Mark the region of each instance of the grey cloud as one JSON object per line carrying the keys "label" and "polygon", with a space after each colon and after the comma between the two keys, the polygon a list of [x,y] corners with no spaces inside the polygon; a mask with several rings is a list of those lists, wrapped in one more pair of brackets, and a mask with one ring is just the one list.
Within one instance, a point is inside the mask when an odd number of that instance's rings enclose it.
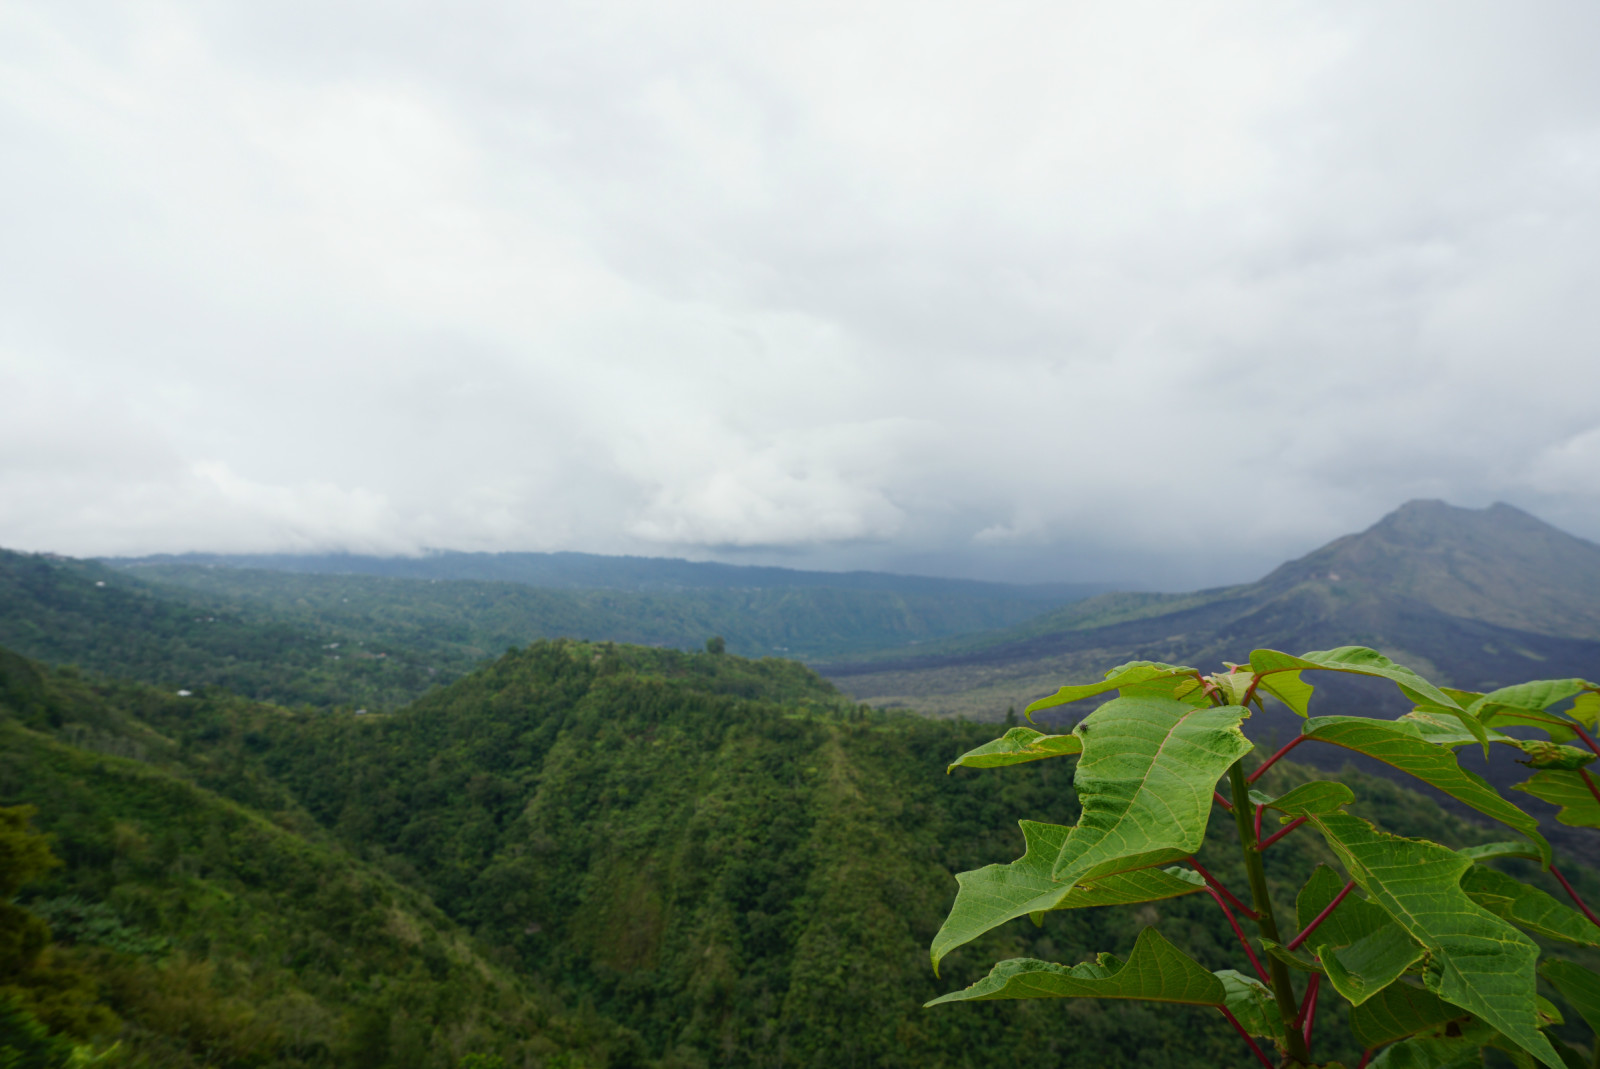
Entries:
{"label": "grey cloud", "polygon": [[1576,2],[1529,13],[1500,5],[723,5],[459,5],[178,3],[158,9],[24,2],[0,12],[0,132],[12,161],[0,177],[0,544],[85,553],[196,549],[576,548],[1046,578],[1103,576],[1178,585],[1243,578],[1415,496],[1520,503],[1588,537],[1600,536],[1600,326],[1592,310],[1600,220],[1600,78],[1588,55],[1600,15]]}

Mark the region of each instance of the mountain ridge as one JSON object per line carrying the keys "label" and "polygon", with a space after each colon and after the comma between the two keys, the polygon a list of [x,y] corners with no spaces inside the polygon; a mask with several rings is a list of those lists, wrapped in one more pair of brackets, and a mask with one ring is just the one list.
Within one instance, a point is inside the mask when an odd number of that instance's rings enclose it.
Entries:
{"label": "mountain ridge", "polygon": [[859,700],[992,718],[1050,692],[1059,684],[1129,659],[1150,659],[1200,664],[1241,657],[1257,646],[1298,650],[1352,644],[1370,645],[1448,684],[1479,689],[1527,678],[1600,673],[1600,548],[1503,503],[1473,511],[1434,501],[1412,501],[1360,532],[1342,537],[1278,567],[1257,582],[1181,595],[1109,594],[1070,605],[1015,627],[895,657],[889,651],[855,661],[820,665],[818,669]]}

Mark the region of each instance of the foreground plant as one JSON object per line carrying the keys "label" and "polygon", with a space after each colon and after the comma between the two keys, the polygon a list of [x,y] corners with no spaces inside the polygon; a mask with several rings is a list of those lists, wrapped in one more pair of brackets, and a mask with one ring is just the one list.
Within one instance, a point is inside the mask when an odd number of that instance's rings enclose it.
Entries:
{"label": "foreground plant", "polygon": [[[1117,690],[1065,736],[1020,727],[960,757],[950,767],[990,768],[1052,758],[1079,757],[1074,780],[1083,813],[1074,828],[1021,821],[1027,851],[1017,861],[960,874],[957,898],[931,949],[934,968],[953,949],[1008,921],[1060,909],[1131,905],[1205,892],[1226,917],[1251,971],[1210,970],[1147,926],[1125,960],[1108,953],[1073,967],[1028,958],[1000,962],[983,980],[928,1003],[1021,998],[1133,999],[1212,1007],[1228,1020],[1267,1067],[1318,1065],[1311,1050],[1319,1008],[1344,1002],[1364,1066],[1423,1069],[1478,1063],[1483,1049],[1499,1048],[1518,1066],[1600,1066],[1600,1040],[1586,1059],[1547,1032],[1561,1017],[1536,991],[1540,974],[1600,1033],[1600,978],[1568,961],[1540,961],[1533,937],[1600,947],[1600,924],[1557,869],[1536,821],[1455,759],[1461,745],[1517,747],[1538,771],[1521,789],[1566,805],[1562,822],[1600,825],[1600,787],[1583,766],[1595,759],[1600,687],[1582,680],[1533,682],[1483,695],[1439,687],[1366,647],[1346,647],[1297,657],[1266,649],[1209,677],[1190,668],[1138,661],[1113,669],[1101,683],[1067,687],[1027,708],[1028,713]],[[1343,783],[1313,780],[1274,798],[1251,787],[1280,758],[1308,740],[1344,747],[1398,768],[1519,833],[1518,840],[1462,850],[1390,834],[1343,810],[1355,797]],[[1307,717],[1300,734],[1247,775],[1243,761],[1253,750],[1242,724],[1269,694],[1306,719],[1313,688],[1303,675],[1318,670],[1388,678],[1414,703],[1413,711],[1395,720],[1348,716]],[[1261,854],[1305,825],[1322,837],[1344,872],[1317,865],[1298,894],[1291,925],[1270,898]],[[1215,808],[1231,813],[1248,886],[1248,905],[1195,860]],[[1485,864],[1500,857],[1531,857],[1567,887],[1581,913]],[[1545,729],[1550,740],[1521,741],[1500,729],[1531,724]]]}

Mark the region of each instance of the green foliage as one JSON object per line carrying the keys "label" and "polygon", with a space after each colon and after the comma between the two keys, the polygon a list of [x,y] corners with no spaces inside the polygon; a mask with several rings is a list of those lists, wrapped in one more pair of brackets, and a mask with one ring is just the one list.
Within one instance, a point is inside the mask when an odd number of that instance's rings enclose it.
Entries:
{"label": "green foliage", "polygon": [[[1549,867],[1552,852],[1535,821],[1458,763],[1453,749],[1469,742],[1517,746],[1536,764],[1536,785],[1576,783],[1594,800],[1584,758],[1564,742],[1583,739],[1600,710],[1593,685],[1581,680],[1541,681],[1482,695],[1441,688],[1368,648],[1344,647],[1296,656],[1265,649],[1215,675],[1143,661],[1110,670],[1103,682],[1062,688],[1029,711],[1120,690],[1072,730],[1083,746],[1073,779],[1083,808],[1075,827],[1022,822],[1028,850],[1017,862],[961,873],[955,905],[931,945],[935,964],[953,948],[1014,918],[1095,904],[1128,905],[1161,898],[1157,887],[1180,871],[1156,869],[1200,852],[1223,775],[1230,781],[1239,863],[1244,872],[1266,962],[1263,983],[1229,970],[1212,971],[1146,926],[1126,964],[1109,953],[1071,968],[1027,957],[1000,962],[979,982],[928,1003],[1068,997],[1188,1002],[1220,1008],[1244,1034],[1269,1040],[1289,1066],[1307,1064],[1318,998],[1349,1004],[1353,1034],[1375,1066],[1477,1065],[1486,1049],[1502,1051],[1520,1065],[1563,1066],[1578,1057],[1563,1039],[1549,1034],[1563,1019],[1537,992],[1541,973],[1576,1005],[1600,1006],[1600,981],[1576,965],[1552,960],[1540,970],[1537,939],[1600,947],[1600,926],[1489,861],[1530,857]],[[1307,781],[1276,794],[1249,788],[1242,761],[1251,749],[1241,726],[1267,693],[1306,717],[1298,740],[1331,743],[1384,762],[1526,835],[1527,844],[1485,844],[1469,851],[1381,829],[1346,810],[1358,797],[1344,782]],[[1262,821],[1269,810],[1290,830],[1307,822],[1346,875],[1316,864],[1295,903],[1299,934],[1291,940],[1279,933]],[[1376,676],[1394,682],[1415,707],[1397,721],[1350,716],[1308,717],[1313,688],[1304,675],[1321,670]],[[1010,734],[957,760],[980,767],[1014,763],[1042,740]],[[1501,729],[1545,725],[1551,741],[1535,745]],[[1127,884],[1090,901],[1110,872]],[[1241,930],[1237,936],[1253,962],[1261,961]],[[1226,912],[1224,887],[1209,895]],[[1574,707],[1561,715],[1551,708],[1570,699]]]}

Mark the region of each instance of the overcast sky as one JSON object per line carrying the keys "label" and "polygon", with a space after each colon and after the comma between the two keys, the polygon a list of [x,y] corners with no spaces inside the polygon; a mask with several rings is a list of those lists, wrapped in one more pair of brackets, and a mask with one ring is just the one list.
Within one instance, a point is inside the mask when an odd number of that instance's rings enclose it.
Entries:
{"label": "overcast sky", "polygon": [[8,0],[0,6],[0,546],[86,555],[179,551],[567,549],[1015,578],[1107,578],[1173,587],[1247,579],[1418,496],[1476,507],[1504,499],[1590,539],[1600,531],[1600,6],[1572,3],[819,3],[204,2],[86,4]]}

